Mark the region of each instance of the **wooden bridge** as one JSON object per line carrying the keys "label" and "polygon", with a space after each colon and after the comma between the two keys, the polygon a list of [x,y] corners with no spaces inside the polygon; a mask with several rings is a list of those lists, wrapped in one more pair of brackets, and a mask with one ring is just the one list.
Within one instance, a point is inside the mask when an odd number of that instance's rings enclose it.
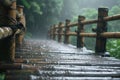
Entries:
{"label": "wooden bridge", "polygon": [[[120,32],[107,32],[107,21],[119,20],[120,19],[120,15],[116,15],[114,16],[108,17],[108,9],[106,8],[99,8],[98,11],[98,19],[92,20],[85,20],[85,16],[79,16],[78,18],[78,22],[74,23],[70,23],[70,20],[66,20],[65,26],[64,24],[60,22],[59,25],[54,25],[49,31],[49,35],[50,39],[58,40],[58,42],[51,40],[23,40],[26,28],[25,25],[25,17],[23,13],[23,6],[16,6],[16,0],[12,0],[12,1],[6,4],[1,4],[5,1],[1,2],[0,3],[0,73],[4,73],[5,75],[5,80],[120,80],[120,60],[113,57],[107,57],[110,55],[105,54],[107,50],[106,49],[106,43],[108,38],[120,38]],[[96,39],[96,44],[95,51],[87,50],[84,46],[84,37],[95,37]],[[88,24],[92,24],[93,23],[97,23],[97,28],[95,29],[91,29],[95,32],[93,33],[85,33],[84,29],[84,25]],[[69,44],[70,40],[69,37],[71,36],[76,36],[77,38],[77,45],[75,46]],[[75,27],[73,26],[77,26],[77,30],[74,32],[70,32],[70,27]],[[61,43],[63,39],[64,43]]]}

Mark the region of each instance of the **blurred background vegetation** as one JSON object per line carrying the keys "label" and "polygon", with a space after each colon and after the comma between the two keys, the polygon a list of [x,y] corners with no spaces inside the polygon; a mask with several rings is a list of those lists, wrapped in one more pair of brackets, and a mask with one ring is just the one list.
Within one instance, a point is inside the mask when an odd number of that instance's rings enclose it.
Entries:
{"label": "blurred background vegetation", "polygon": [[[100,7],[105,7],[109,8],[109,16],[116,15],[116,14],[120,14],[120,0],[17,0],[19,4],[24,5],[24,11],[26,15],[27,25],[27,33],[26,38],[46,38],[47,32],[50,26],[54,24],[58,24],[60,21],[64,22],[66,18],[67,19],[69,19],[73,22],[78,20],[77,19],[78,15],[82,15],[86,17],[86,19],[96,19],[97,17],[97,9]],[[111,54],[113,56],[120,58],[120,54],[119,50],[120,46],[120,40],[110,39],[107,44],[107,49]],[[115,32],[120,31],[120,20],[117,21],[109,22],[108,23],[108,31],[113,31]],[[89,49],[90,49],[94,50],[95,44],[95,39],[91,39],[87,38],[89,39],[85,40],[85,46]],[[93,24],[91,25],[86,25],[85,28],[86,32],[92,32],[91,29],[97,26],[95,25],[97,24]],[[71,43],[74,45],[76,45],[76,42],[75,37],[71,37]],[[73,31],[76,29],[74,28],[70,29]]]}
{"label": "blurred background vegetation", "polygon": [[0,80],[4,80],[5,76],[4,74],[0,74]]}

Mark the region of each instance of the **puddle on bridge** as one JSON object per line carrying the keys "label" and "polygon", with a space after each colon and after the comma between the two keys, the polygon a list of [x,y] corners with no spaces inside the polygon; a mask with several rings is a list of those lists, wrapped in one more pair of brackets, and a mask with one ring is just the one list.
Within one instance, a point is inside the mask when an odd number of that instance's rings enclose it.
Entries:
{"label": "puddle on bridge", "polygon": [[[69,44],[70,45],[66,45],[62,43],[61,44],[51,40],[26,40],[23,46],[20,47],[22,48],[17,49],[16,53],[16,59],[22,59],[27,61],[28,62],[22,64],[25,65],[31,65],[31,66],[36,68],[37,71],[34,71],[38,73],[32,73],[26,76],[26,77],[30,78],[27,80],[109,80],[120,79],[119,74],[120,76],[120,60],[113,58],[104,58],[94,54],[93,55],[94,51],[88,50],[84,47],[83,49],[78,49],[74,46]],[[22,76],[16,73],[15,73],[20,79],[17,78],[16,80],[26,80],[25,77],[25,76],[23,72]],[[8,75],[6,76],[10,76],[12,75]],[[27,70],[29,70],[28,68]]]}

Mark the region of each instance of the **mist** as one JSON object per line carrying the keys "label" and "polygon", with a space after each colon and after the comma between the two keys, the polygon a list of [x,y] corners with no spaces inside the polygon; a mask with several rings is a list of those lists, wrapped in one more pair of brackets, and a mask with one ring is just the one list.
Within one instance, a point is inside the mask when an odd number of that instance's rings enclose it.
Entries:
{"label": "mist", "polygon": [[66,19],[72,19],[74,14],[74,17],[76,15],[77,16],[83,13],[82,10],[82,9],[87,8],[93,8],[97,10],[97,9],[101,7],[105,7],[111,9],[113,6],[118,5],[119,5],[118,2],[119,1],[120,1],[120,0],[116,0],[117,1],[113,0],[115,1],[111,0],[73,0],[75,1],[71,0],[64,0],[64,3],[63,8],[61,12],[62,13],[60,18],[62,22],[63,21]]}
{"label": "mist", "polygon": [[27,34],[30,34],[25,36],[29,36],[31,38],[47,38],[47,33],[50,27],[51,26],[55,24],[58,24],[59,22],[63,22],[67,19],[70,19],[72,21],[76,21],[78,15],[83,15],[84,11],[83,9],[87,8],[96,10],[96,12],[99,7],[106,7],[110,9],[112,9],[112,7],[117,5],[118,7],[120,4],[119,5],[120,1],[120,0],[34,0],[36,1],[32,0],[26,1],[26,3],[25,3],[20,0],[18,2],[25,6],[24,12],[25,12],[27,24],[26,23],[27,29]]}

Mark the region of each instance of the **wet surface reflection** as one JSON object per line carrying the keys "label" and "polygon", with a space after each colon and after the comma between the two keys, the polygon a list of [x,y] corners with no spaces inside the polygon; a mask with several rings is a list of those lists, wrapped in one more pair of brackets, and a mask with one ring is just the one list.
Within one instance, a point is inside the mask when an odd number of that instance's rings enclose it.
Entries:
{"label": "wet surface reflection", "polygon": [[[66,45],[62,43],[61,44],[51,40],[26,40],[23,46],[20,47],[16,52],[16,59],[25,60],[26,60],[26,63],[23,63],[23,65],[29,65],[33,67],[24,69],[29,73],[30,69],[32,71],[34,71],[27,75],[28,79],[29,80],[109,80],[120,79],[120,60],[111,57],[105,58],[107,57],[102,57],[95,54],[94,55],[94,51],[88,50],[85,47],[81,49],[77,49],[75,46],[68,44],[70,45]],[[20,79],[17,80],[25,80],[22,75]],[[23,76],[25,73],[20,71]],[[20,75],[17,73],[16,71],[16,75]]]}

